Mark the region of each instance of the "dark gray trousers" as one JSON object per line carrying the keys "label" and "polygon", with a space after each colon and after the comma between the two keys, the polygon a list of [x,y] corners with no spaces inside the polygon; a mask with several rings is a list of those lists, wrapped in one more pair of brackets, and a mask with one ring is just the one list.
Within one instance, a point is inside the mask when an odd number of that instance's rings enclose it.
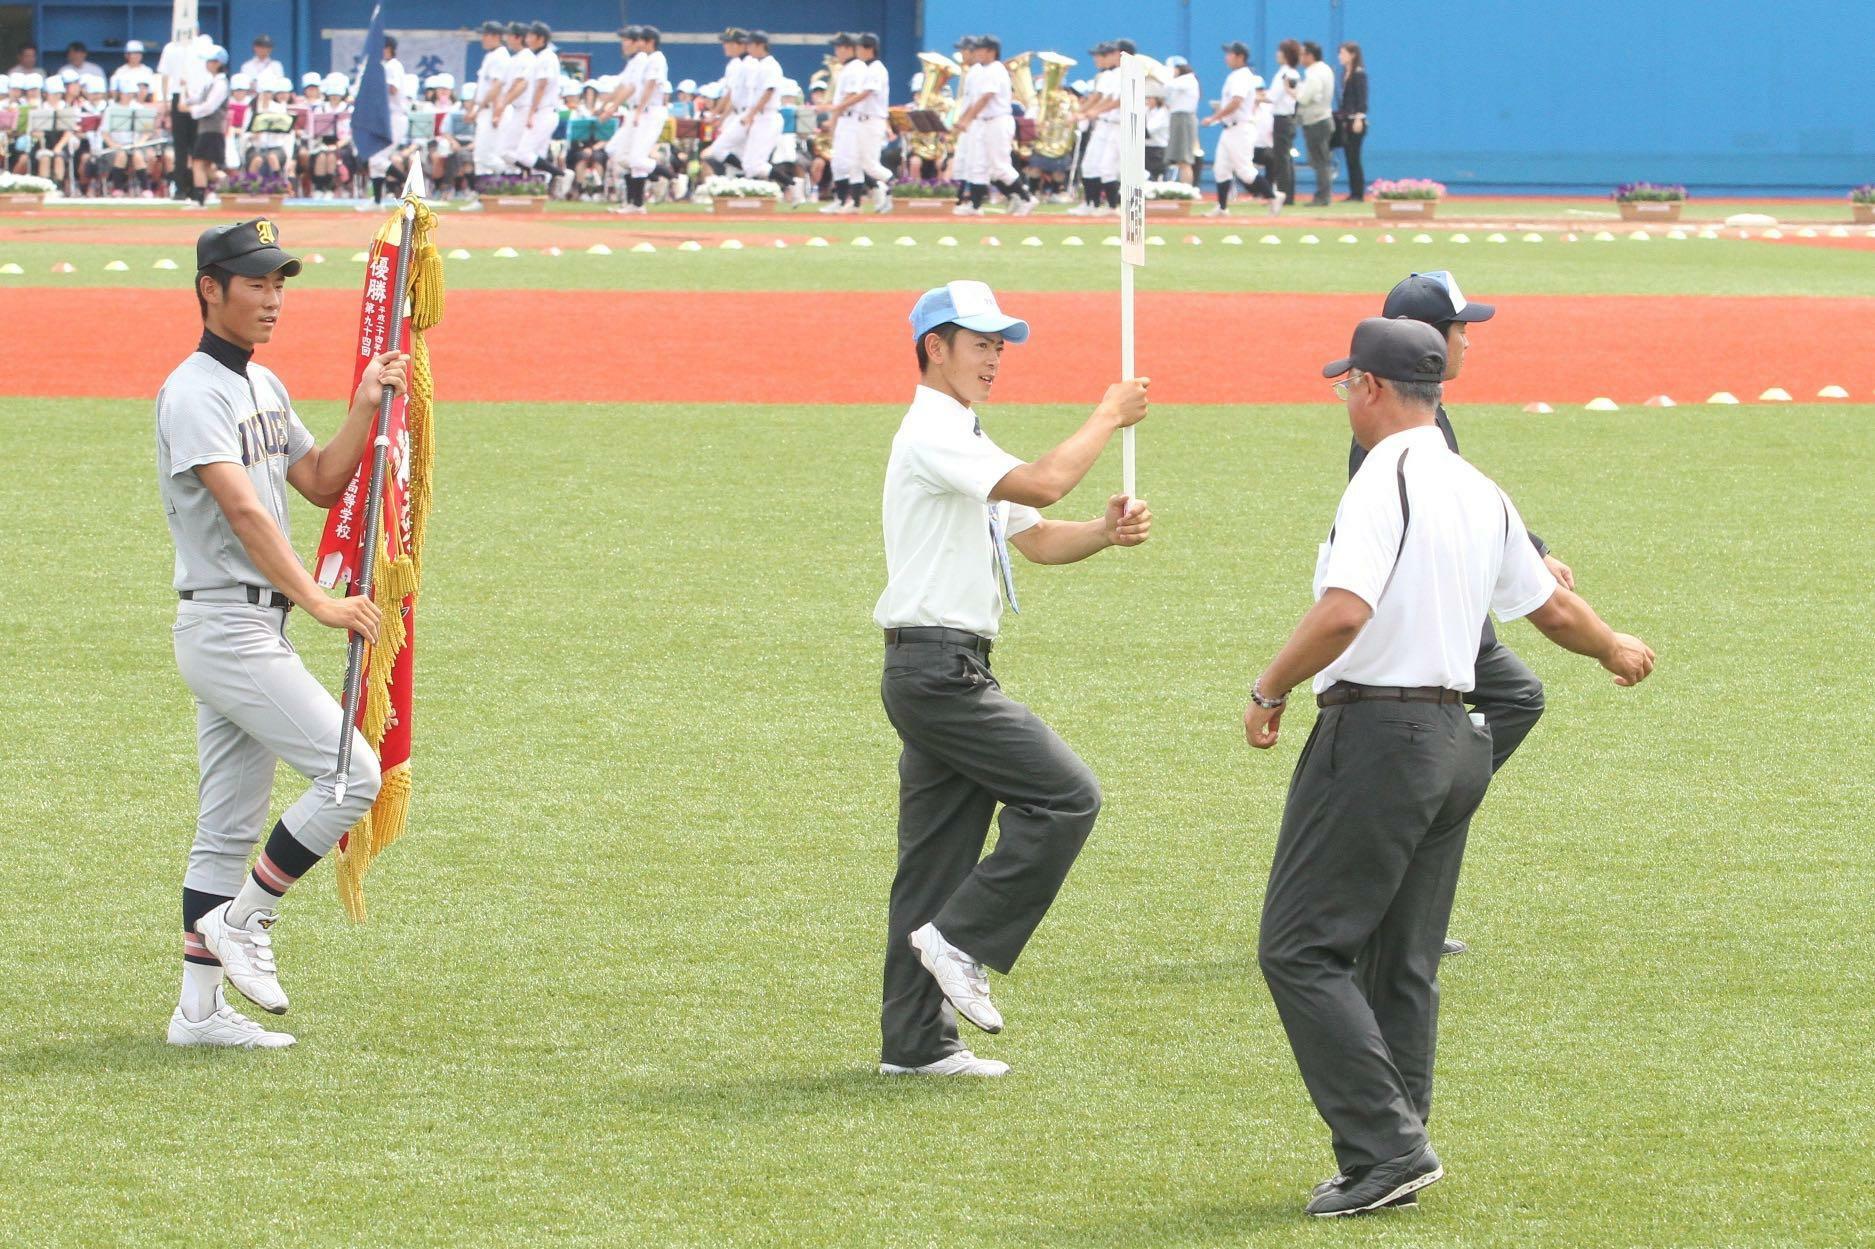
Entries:
{"label": "dark gray trousers", "polygon": [[[1093,827],[1102,799],[1097,781],[1083,761],[1038,717],[1002,692],[985,658],[962,646],[923,642],[887,645],[881,695],[888,717],[904,743],[900,760],[899,859],[890,897],[882,1014],[882,1061],[909,1067],[934,1062],[961,1049],[955,1013],[908,943],[910,932],[931,921],[953,946],[1006,975],[1047,911]],[[1002,802],[997,847],[981,858],[993,811]]]}
{"label": "dark gray trousers", "polygon": [[1295,200],[1293,147],[1296,128],[1296,118],[1292,115],[1275,117],[1273,122],[1272,157],[1270,176],[1272,182],[1284,195],[1287,202],[1293,204]]}
{"label": "dark gray trousers", "polygon": [[1312,203],[1319,205],[1331,203],[1335,166],[1330,144],[1334,128],[1332,118],[1321,121],[1303,125],[1308,160],[1315,177],[1315,190]]}
{"label": "dark gray trousers", "polygon": [[1475,662],[1475,687],[1466,696],[1466,703],[1486,715],[1493,739],[1492,773],[1496,773],[1515,752],[1538,722],[1545,706],[1543,685],[1522,659],[1497,639],[1494,633],[1489,633]]}
{"label": "dark gray trousers", "polygon": [[1258,958],[1311,1097],[1333,1134],[1336,1156],[1343,1171],[1397,1157],[1424,1145],[1430,1112],[1438,1001],[1437,972],[1470,822],[1490,780],[1492,732],[1472,725],[1462,705],[1373,701],[1323,709],[1297,763],[1287,800],[1262,913]]}

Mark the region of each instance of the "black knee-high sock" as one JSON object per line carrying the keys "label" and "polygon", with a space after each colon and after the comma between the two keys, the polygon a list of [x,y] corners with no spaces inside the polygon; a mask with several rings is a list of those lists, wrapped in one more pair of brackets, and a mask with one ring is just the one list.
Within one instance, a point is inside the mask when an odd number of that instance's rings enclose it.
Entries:
{"label": "black knee-high sock", "polygon": [[113,189],[120,191],[126,190],[129,182],[129,170],[122,168],[112,168],[109,180]]}
{"label": "black knee-high sock", "polygon": [[1031,190],[1023,177],[1019,175],[1006,182],[997,184],[998,188],[1011,200],[1033,198]]}
{"label": "black knee-high sock", "polygon": [[1218,178],[1216,185],[1216,196],[1218,209],[1228,209],[1229,205],[1230,185],[1232,180],[1228,178]]}
{"label": "black knee-high sock", "polygon": [[1098,205],[1102,191],[1102,184],[1095,180],[1083,178],[1083,191],[1085,204],[1091,208]]}
{"label": "black knee-high sock", "polygon": [[1120,203],[1120,183],[1116,180],[1111,180],[1104,183],[1106,200],[1109,207],[1118,208]]}
{"label": "black knee-high sock", "polygon": [[233,901],[233,896],[212,894],[184,887],[183,892],[184,961],[210,966],[219,966],[219,960],[209,953],[195,930],[195,924],[201,917],[222,904]]}
{"label": "black knee-high sock", "polygon": [[988,184],[977,183],[970,186],[970,197],[971,205],[979,210],[983,208],[989,197],[990,188]]}
{"label": "black knee-high sock", "polygon": [[371,182],[374,202],[382,203],[386,179],[383,177],[372,177]]}
{"label": "black knee-high sock", "polygon": [[641,207],[645,205],[648,176],[643,177],[628,175],[628,184],[627,191],[630,204]]}

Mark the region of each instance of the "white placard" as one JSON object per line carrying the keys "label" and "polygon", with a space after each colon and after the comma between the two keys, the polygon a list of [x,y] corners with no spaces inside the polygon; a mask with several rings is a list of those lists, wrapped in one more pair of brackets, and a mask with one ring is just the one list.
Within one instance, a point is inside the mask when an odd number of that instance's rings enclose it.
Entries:
{"label": "white placard", "polygon": [[1146,116],[1144,59],[1124,52],[1120,64],[1120,131],[1121,153],[1120,168],[1122,243],[1122,258],[1125,263],[1138,267],[1145,263],[1145,128]]}

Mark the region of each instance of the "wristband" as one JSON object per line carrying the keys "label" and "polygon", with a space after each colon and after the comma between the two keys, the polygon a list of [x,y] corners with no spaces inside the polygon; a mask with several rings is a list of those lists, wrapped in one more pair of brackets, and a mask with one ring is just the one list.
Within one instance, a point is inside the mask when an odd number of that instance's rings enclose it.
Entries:
{"label": "wristband", "polygon": [[1252,701],[1258,706],[1267,710],[1275,710],[1286,706],[1287,696],[1269,700],[1260,690],[1260,677],[1254,681],[1251,693]]}

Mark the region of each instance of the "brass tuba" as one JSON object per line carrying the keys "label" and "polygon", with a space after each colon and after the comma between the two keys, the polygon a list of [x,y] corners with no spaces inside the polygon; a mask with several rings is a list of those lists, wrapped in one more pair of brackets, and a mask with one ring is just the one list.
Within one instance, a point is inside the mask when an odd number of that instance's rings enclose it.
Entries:
{"label": "brass tuba", "polygon": [[[962,76],[963,68],[952,58],[936,52],[919,52],[918,57],[923,77],[920,88],[911,105],[912,110],[936,112],[948,122],[951,115],[951,105],[944,92],[951,78]],[[941,133],[926,133],[913,131],[905,136],[906,146],[912,154],[922,158],[934,160],[942,157],[949,143],[949,136]]]}
{"label": "brass tuba", "polygon": [[1064,157],[1074,150],[1076,140],[1075,116],[1079,102],[1064,86],[1068,70],[1077,63],[1074,59],[1057,53],[1044,51],[1038,54],[1043,66],[1038,102],[1034,114],[1037,120],[1037,136],[1033,148],[1037,154],[1051,158]]}
{"label": "brass tuba", "polygon": [[[813,118],[813,130],[811,136],[811,149],[814,155],[821,158],[830,158],[833,145],[832,128],[823,114],[811,110],[804,106],[803,111],[810,113]],[[843,64],[836,55],[830,53],[823,57],[823,67],[810,78],[808,89],[810,97],[815,85],[824,86],[830,100],[835,93]]]}

